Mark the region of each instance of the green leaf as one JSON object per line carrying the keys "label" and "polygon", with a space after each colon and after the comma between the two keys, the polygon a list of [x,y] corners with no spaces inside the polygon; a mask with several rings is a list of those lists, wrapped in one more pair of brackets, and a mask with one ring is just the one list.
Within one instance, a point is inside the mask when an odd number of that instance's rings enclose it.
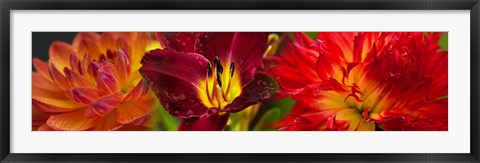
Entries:
{"label": "green leaf", "polygon": [[280,109],[282,115],[285,114],[289,113],[291,109],[295,103],[295,100],[294,100],[290,98],[284,98],[280,100],[278,100],[272,103],[270,107],[272,108],[276,108],[275,107]]}
{"label": "green leaf", "polygon": [[272,108],[266,112],[258,122],[253,129],[255,131],[261,131],[276,130],[272,128],[271,129],[270,125],[279,120],[283,117],[279,108]]}
{"label": "green leaf", "polygon": [[309,37],[313,39],[317,37],[318,33],[319,32],[305,32]]}
{"label": "green leaf", "polygon": [[448,50],[448,31],[439,41],[439,43],[438,43],[442,50]]}

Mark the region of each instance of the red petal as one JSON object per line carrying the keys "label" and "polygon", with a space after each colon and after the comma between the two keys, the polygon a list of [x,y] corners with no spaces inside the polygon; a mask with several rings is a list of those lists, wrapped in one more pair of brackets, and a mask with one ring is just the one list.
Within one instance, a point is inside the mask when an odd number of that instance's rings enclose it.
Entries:
{"label": "red petal", "polygon": [[229,64],[234,61],[242,80],[242,86],[248,84],[255,76],[256,70],[263,68],[262,57],[267,47],[268,37],[268,33],[255,32],[251,33],[247,32],[219,32],[217,33],[206,33],[200,37],[196,47],[198,49],[194,52],[204,55],[207,59],[213,63],[215,56],[219,58],[222,64]]}
{"label": "red petal", "polygon": [[239,96],[234,99],[232,103],[226,106],[225,105],[224,111],[229,112],[237,112],[242,110],[249,106],[270,98],[273,97],[275,90],[273,83],[273,79],[272,79],[268,76],[258,73],[257,73],[254,80],[252,81],[244,87],[242,88],[242,92]]}
{"label": "red petal", "polygon": [[167,33],[156,33],[157,40],[161,43],[162,47],[166,48],[168,47],[180,52],[187,52],[194,53],[195,51],[195,44],[198,40],[198,38],[204,33],[194,32],[181,32],[169,33],[165,32]]}
{"label": "red petal", "polygon": [[182,119],[178,129],[180,131],[220,131],[224,130],[229,118],[230,113],[225,113],[227,114],[218,115],[220,114],[207,115],[199,118],[197,117]]}
{"label": "red petal", "polygon": [[207,71],[207,64],[208,62],[203,56],[193,53],[176,52],[170,49],[164,50],[155,50],[148,52],[142,60],[143,66],[140,70],[141,74],[145,77],[152,86],[152,89],[160,100],[166,110],[171,114],[178,117],[184,118],[204,115],[207,111],[207,109],[200,100],[198,94],[199,89],[197,85],[201,80],[205,80]]}

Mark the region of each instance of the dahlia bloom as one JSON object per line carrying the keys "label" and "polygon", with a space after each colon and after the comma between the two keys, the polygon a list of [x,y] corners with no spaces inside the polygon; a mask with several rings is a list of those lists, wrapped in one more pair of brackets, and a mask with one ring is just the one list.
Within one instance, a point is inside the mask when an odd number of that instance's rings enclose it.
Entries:
{"label": "dahlia bloom", "polygon": [[268,77],[262,74],[263,65],[262,56],[266,52],[268,37],[268,33],[233,33],[229,32],[209,33],[158,33],[157,38],[165,49],[152,50],[145,55],[142,61],[143,66],[140,70],[141,74],[148,80],[164,108],[173,116],[183,118],[177,130],[224,130],[231,113],[237,112],[270,97],[274,89],[268,81]]}
{"label": "dahlia bloom", "polygon": [[294,33],[294,40],[288,41],[288,45],[281,55],[271,58],[274,65],[267,71],[276,79],[280,86],[279,97],[289,97],[297,101],[289,114],[275,125],[280,130],[422,130],[448,130],[448,52],[440,49],[437,43],[443,33],[419,33],[415,32],[393,33],[367,32],[363,33],[343,32],[327,32],[319,33],[317,39],[313,40],[303,33]]}
{"label": "dahlia bloom", "polygon": [[146,51],[159,46],[157,41],[150,39],[149,33],[105,33],[101,34],[95,33],[79,33],[74,39],[72,44],[57,41],[52,43],[49,50],[49,62],[44,62],[36,58],[32,59],[37,72],[32,73],[32,97],[33,129],[44,130],[116,130],[129,125],[140,125],[145,122],[158,103],[153,93],[149,91],[149,87],[138,71],[140,67],[140,61]]}

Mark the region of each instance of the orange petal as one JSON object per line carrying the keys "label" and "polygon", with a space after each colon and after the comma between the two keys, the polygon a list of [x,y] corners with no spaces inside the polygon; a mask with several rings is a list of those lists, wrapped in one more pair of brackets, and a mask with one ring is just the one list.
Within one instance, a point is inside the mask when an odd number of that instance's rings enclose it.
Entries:
{"label": "orange petal", "polygon": [[47,120],[51,114],[49,113],[44,112],[37,108],[38,107],[32,106],[32,129],[33,131],[38,130],[43,124],[44,126]]}
{"label": "orange petal", "polygon": [[54,113],[63,112],[67,112],[79,109],[80,108],[85,106],[72,100],[60,100],[47,97],[37,96],[32,96],[32,104],[42,110],[42,111]]}
{"label": "orange petal", "polygon": [[103,117],[100,119],[99,119],[97,123],[91,130],[100,131],[106,131],[117,130],[124,126],[116,121],[117,117],[117,113],[115,112],[111,112],[113,113],[106,115],[108,116]]}
{"label": "orange petal", "polygon": [[78,55],[81,57],[83,57],[87,54],[88,54],[90,59],[98,60],[99,59],[101,54],[102,54],[99,47],[98,42],[90,40],[85,39],[81,41],[77,50]]}
{"label": "orange petal", "polygon": [[53,131],[53,129],[47,125],[45,124],[43,125],[42,125],[36,130],[41,131]]}
{"label": "orange petal", "polygon": [[96,119],[97,118],[88,118],[84,117],[84,109],[79,109],[79,110],[71,112],[52,115],[47,121],[47,125],[53,129],[56,130],[65,130],[74,131],[83,130],[87,130],[91,128],[95,125]]}
{"label": "orange petal", "polygon": [[110,33],[108,32],[103,33],[100,37],[100,44],[101,50],[105,52],[106,51],[109,49],[112,50],[117,49],[117,48],[115,44],[115,40],[114,36]]}
{"label": "orange petal", "polygon": [[121,84],[122,86],[124,82],[128,82],[125,80],[127,80],[131,73],[131,68],[130,59],[127,53],[122,49],[120,50],[119,50],[116,56],[116,62],[115,64],[119,80],[122,84]]}
{"label": "orange petal", "polygon": [[65,67],[64,72],[66,76],[67,81],[68,81],[70,86],[75,87],[93,87],[94,85],[88,80],[81,75],[76,72],[75,72],[70,69],[66,68]]}
{"label": "orange petal", "polygon": [[146,80],[140,80],[138,84],[130,91],[124,99],[124,101],[136,100],[147,93],[149,88]]}
{"label": "orange petal", "polygon": [[100,67],[96,73],[96,75],[97,87],[102,90],[108,92],[117,92],[118,90],[118,84],[119,84],[118,80],[116,76],[116,71],[112,64],[106,64],[108,65],[103,65],[103,67]]}
{"label": "orange petal", "polygon": [[92,103],[100,97],[100,92],[98,89],[85,87],[75,87],[77,88],[73,88],[66,91],[66,94],[72,99],[80,103],[86,104],[90,104]]}
{"label": "orange petal", "polygon": [[50,61],[54,66],[60,70],[63,70],[64,67],[66,67],[70,68],[70,55],[74,54],[74,49],[67,43],[58,41],[54,41],[50,46],[49,51],[49,57]]}
{"label": "orange petal", "polygon": [[[117,37],[116,43],[115,43],[117,47],[117,49],[123,49],[129,56],[130,60],[133,54],[132,53],[132,46],[134,45],[132,45],[128,42],[126,38],[122,37],[118,38]],[[131,63],[133,63],[132,60]]]}
{"label": "orange petal", "polygon": [[49,73],[48,67],[49,67],[47,63],[42,61],[41,60],[37,58],[33,58],[33,64],[37,72],[43,76],[43,77],[51,82],[53,82]]}
{"label": "orange petal", "polygon": [[120,103],[122,104],[117,108],[118,116],[117,121],[122,124],[126,124],[131,123],[131,122],[143,117],[148,114],[155,108],[156,108],[155,103],[155,97],[154,99],[152,95],[147,95],[143,96],[137,100]]}
{"label": "orange petal", "polygon": [[68,99],[65,95],[63,90],[61,90],[58,86],[54,84],[50,81],[44,78],[43,76],[36,72],[33,72],[32,75],[32,85],[32,96],[40,96],[53,98],[57,99],[61,99],[65,100]]}
{"label": "orange petal", "polygon": [[65,90],[69,88],[70,86],[65,76],[59,71],[58,70],[51,62],[49,65],[49,68],[51,77],[56,84],[63,90]]}
{"label": "orange petal", "polygon": [[94,117],[98,116],[103,117],[105,116],[117,108],[122,99],[122,94],[120,93],[112,93],[114,94],[107,95],[102,97],[89,106],[85,111],[85,116],[88,117]]}
{"label": "orange petal", "polygon": [[82,33],[78,33],[75,37],[73,41],[72,46],[75,48],[79,48],[79,46],[82,40],[87,40],[98,41],[100,39],[100,35],[98,33],[92,32],[80,32]]}
{"label": "orange petal", "polygon": [[132,69],[135,70],[139,69],[141,65],[140,66],[140,62],[146,51],[149,43],[150,43],[150,39],[148,35],[148,33],[142,32],[138,33],[137,32],[137,37],[135,42],[133,43],[134,45],[132,50],[131,57]]}

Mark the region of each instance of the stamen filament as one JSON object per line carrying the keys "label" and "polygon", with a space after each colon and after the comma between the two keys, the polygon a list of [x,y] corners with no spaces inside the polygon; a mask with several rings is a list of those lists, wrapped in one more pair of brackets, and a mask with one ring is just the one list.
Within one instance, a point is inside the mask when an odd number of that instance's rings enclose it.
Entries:
{"label": "stamen filament", "polygon": [[209,79],[211,75],[212,71],[211,67],[210,62],[208,62],[207,69],[206,85],[206,89],[207,97],[210,103],[213,105],[213,101],[211,95],[210,97],[209,88]]}
{"label": "stamen filament", "polygon": [[[223,109],[221,107],[221,101],[220,96],[217,95],[216,98],[217,96],[217,105],[219,109]],[[219,89],[221,92],[221,88],[218,88],[217,88],[217,91]],[[217,85],[216,87],[218,87]]]}
{"label": "stamen filament", "polygon": [[223,90],[224,89],[220,89],[222,93],[222,98],[223,96],[224,101],[228,101],[226,94]]}

